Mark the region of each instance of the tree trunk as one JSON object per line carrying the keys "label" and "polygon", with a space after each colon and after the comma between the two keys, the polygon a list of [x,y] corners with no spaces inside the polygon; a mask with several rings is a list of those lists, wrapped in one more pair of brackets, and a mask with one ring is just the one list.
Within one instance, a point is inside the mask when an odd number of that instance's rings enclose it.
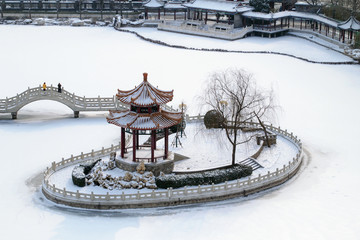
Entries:
{"label": "tree trunk", "polygon": [[237,144],[236,146],[237,138],[237,130],[235,125],[233,130],[234,138],[233,144],[232,157],[232,166],[236,165],[235,164],[236,148]]}
{"label": "tree trunk", "polygon": [[270,145],[268,136],[267,131],[265,126],[260,119],[256,113],[254,112],[255,115],[258,120],[258,121],[261,126],[263,130],[265,135],[265,140],[266,144],[270,149]]}

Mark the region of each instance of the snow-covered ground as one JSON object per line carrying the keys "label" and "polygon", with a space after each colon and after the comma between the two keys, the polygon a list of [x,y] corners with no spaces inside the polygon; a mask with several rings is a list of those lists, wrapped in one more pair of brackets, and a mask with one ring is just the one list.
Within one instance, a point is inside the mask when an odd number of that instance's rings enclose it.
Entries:
{"label": "snow-covered ground", "polygon": [[[0,232],[1,239],[22,239],[30,237],[36,239],[122,239],[126,238],[145,239],[307,239],[358,239],[360,235],[360,193],[358,189],[360,183],[358,153],[358,143],[360,114],[357,109],[360,98],[360,66],[311,64],[297,59],[273,55],[202,52],[168,48],[142,41],[133,35],[115,31],[110,28],[76,28],[68,27],[0,26],[0,44],[1,48],[0,65],[1,79],[0,98],[10,96],[43,82],[56,85],[59,81],[68,90],[79,95],[92,96],[111,96],[119,89],[131,89],[142,80],[142,72],[149,72],[149,82],[163,89],[174,89],[173,105],[177,106],[183,99],[189,107],[190,115],[197,114],[200,108],[195,96],[201,93],[204,81],[212,71],[232,67],[240,67],[252,73],[262,87],[272,86],[278,97],[277,101],[282,108],[278,117],[278,123],[298,135],[302,140],[311,157],[300,174],[293,180],[281,187],[263,194],[221,202],[181,207],[138,210],[124,210],[112,212],[87,211],[59,208],[48,202],[38,192],[38,174],[53,161],[59,161],[63,157],[100,148],[119,141],[120,132],[117,127],[107,124],[103,114],[80,113],[80,119],[73,119],[71,110],[59,103],[43,101],[33,103],[20,110],[18,120],[12,121],[9,115],[0,114],[1,175],[0,180],[2,184],[0,202],[1,219]],[[297,44],[290,48],[293,38],[257,39],[248,38],[249,43],[260,41],[254,48],[264,51],[270,42],[280,50],[292,52],[294,47],[308,56],[325,54],[327,59],[335,61],[342,57],[337,53],[319,47],[301,39],[296,40]],[[218,40],[201,38],[201,41],[211,42],[215,49],[227,43]],[[179,41],[188,42],[188,36],[178,35]]]}
{"label": "snow-covered ground", "polygon": [[[218,129],[206,129],[202,123],[189,123],[186,128],[186,136],[180,137],[180,143],[177,148],[174,144],[175,134],[170,135],[169,140],[170,145],[169,150],[187,157],[188,158],[174,163],[174,171],[195,171],[208,169],[212,169],[217,167],[228,166],[231,162],[231,145],[226,138],[224,130]],[[253,172],[252,177],[256,177],[260,174],[264,175],[270,172],[274,172],[277,168],[281,168],[294,158],[298,152],[297,147],[290,141],[279,135],[277,138],[277,144],[269,148],[264,148],[261,153],[257,161],[262,167]],[[78,187],[73,184],[71,176],[75,165],[71,165],[56,172],[49,177],[49,185],[55,184],[57,188],[62,189],[66,188],[68,191],[86,193],[105,194],[110,191],[100,186],[89,185],[85,187]],[[239,145],[236,152],[237,160],[236,162],[240,162],[256,153],[261,148],[256,143],[255,138],[247,144],[243,144]],[[126,171],[115,168],[115,169],[103,171],[103,176],[109,175],[113,177],[124,177]],[[120,194],[123,192],[127,194],[137,193],[137,189],[111,189],[110,194]],[[163,138],[157,142],[158,149],[163,149],[164,145]],[[150,150],[140,150],[136,152],[138,157],[146,151],[149,156]],[[143,188],[139,192],[148,192],[152,190]],[[110,157],[105,157],[101,160],[107,163]],[[159,155],[163,155],[163,150],[158,150]],[[117,157],[119,158],[121,152],[117,151]],[[128,154],[131,156],[131,152]]]}
{"label": "snow-covered ground", "polygon": [[[324,62],[335,62],[352,61],[351,58],[340,53],[336,53],[330,49],[335,49],[338,51],[344,51],[336,45],[313,37],[310,39],[315,42],[317,41],[324,46],[321,46],[313,43],[293,36],[286,36],[275,38],[263,38],[254,36],[234,41],[229,41],[189,35],[164,31],[160,31],[155,28],[134,28],[128,27],[123,29],[125,29],[136,32],[142,36],[155,40],[159,40],[168,44],[173,45],[186,46],[184,47],[203,49],[201,48],[210,49],[222,49],[230,51],[265,51],[283,53],[292,55],[313,61]],[[303,33],[302,37],[310,37],[310,34]]]}

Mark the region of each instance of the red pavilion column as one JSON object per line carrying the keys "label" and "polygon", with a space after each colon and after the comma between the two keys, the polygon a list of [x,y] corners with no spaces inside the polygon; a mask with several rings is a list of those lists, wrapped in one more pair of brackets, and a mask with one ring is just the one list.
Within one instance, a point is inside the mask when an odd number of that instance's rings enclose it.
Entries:
{"label": "red pavilion column", "polygon": [[136,149],[139,149],[139,130],[136,130]]}
{"label": "red pavilion column", "polygon": [[164,146],[165,144],[164,156],[164,160],[167,159],[168,155],[168,128],[163,129],[165,130],[165,137],[164,142],[165,140]]}
{"label": "red pavilion column", "polygon": [[132,130],[133,138],[133,162],[136,162],[136,130]]}
{"label": "red pavilion column", "polygon": [[124,158],[125,146],[125,128],[121,127],[121,158]]}
{"label": "red pavilion column", "polygon": [[152,130],[151,133],[151,162],[154,162],[154,150],[156,147],[156,130]]}

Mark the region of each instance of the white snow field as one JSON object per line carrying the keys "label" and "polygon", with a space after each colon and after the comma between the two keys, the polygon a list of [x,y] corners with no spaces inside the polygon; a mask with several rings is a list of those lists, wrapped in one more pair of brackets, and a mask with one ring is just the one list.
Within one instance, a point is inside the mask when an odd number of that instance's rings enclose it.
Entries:
{"label": "white snow field", "polygon": [[[330,65],[312,64],[292,58],[275,55],[220,53],[193,51],[169,48],[145,42],[130,34],[118,32],[110,28],[90,28],[18,26],[0,26],[0,73],[1,79],[0,98],[10,97],[30,87],[46,82],[55,85],[59,82],[68,90],[82,96],[111,96],[119,89],[131,89],[142,81],[142,72],[149,72],[148,80],[154,85],[166,90],[174,89],[175,96],[172,105],[177,106],[183,99],[189,107],[189,114],[197,114],[200,108],[196,100],[203,87],[203,83],[212,71],[232,67],[242,68],[252,73],[262,87],[274,87],[280,107],[277,123],[298,135],[302,140],[311,157],[304,165],[302,171],[291,181],[275,189],[249,197],[205,204],[167,208],[108,211],[87,211],[57,206],[45,200],[39,192],[38,175],[52,162],[82,151],[87,152],[119,141],[120,129],[105,122],[104,113],[80,113],[80,119],[73,119],[71,110],[57,102],[39,101],[24,107],[18,114],[18,120],[10,120],[10,114],[0,114],[1,181],[0,213],[0,239],[195,239],[302,239],[343,239],[357,240],[360,235],[360,211],[359,172],[360,164],[358,152],[360,131],[360,113],[357,108],[360,101],[360,67],[356,65]],[[318,56],[326,54],[326,59],[335,61],[340,57],[338,53],[318,47],[298,38],[296,47],[309,56]],[[294,38],[278,38],[278,48],[291,52],[288,48]],[[253,39],[262,42],[255,47],[262,51],[270,39]],[[217,48],[230,42],[206,39]],[[205,38],[191,37],[197,43]],[[276,39],[271,39],[272,44],[277,45]],[[180,40],[184,37],[178,34]]]}

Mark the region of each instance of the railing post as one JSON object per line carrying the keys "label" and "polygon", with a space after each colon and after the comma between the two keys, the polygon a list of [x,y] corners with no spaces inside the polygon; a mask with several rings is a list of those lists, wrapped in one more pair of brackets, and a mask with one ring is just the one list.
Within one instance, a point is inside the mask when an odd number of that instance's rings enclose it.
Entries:
{"label": "railing post", "polygon": [[91,156],[94,157],[94,149],[92,149]]}
{"label": "railing post", "polygon": [[84,159],[84,155],[82,151],[81,154],[81,159]]}
{"label": "railing post", "polygon": [[99,108],[101,109],[102,108],[101,104],[101,100],[100,96],[98,96],[98,100]]}
{"label": "railing post", "polygon": [[63,191],[64,191],[63,194],[64,198],[66,195],[66,188],[64,186]]}
{"label": "railing post", "polygon": [[151,193],[151,198],[155,198],[155,193],[154,188]]}
{"label": "railing post", "polygon": [[72,153],[71,156],[71,162],[74,162],[74,158]]}
{"label": "railing post", "polygon": [[186,197],[187,193],[187,186],[185,186],[184,189],[184,194]]}
{"label": "railing post", "polygon": [[276,176],[278,176],[279,170],[280,169],[276,168]]}
{"label": "railing post", "polygon": [[139,201],[140,197],[140,194],[138,190],[137,193],[136,197]]}
{"label": "railing post", "polygon": [[92,202],[94,199],[94,194],[92,190],[91,194],[91,198],[90,196]]}
{"label": "railing post", "polygon": [[79,199],[80,197],[79,190],[77,190],[76,194],[76,198]]}
{"label": "railing post", "polygon": [[201,187],[202,186],[198,185],[198,194],[201,194]]}
{"label": "railing post", "polygon": [[106,195],[106,200],[109,201],[110,200],[109,193],[108,191]]}
{"label": "railing post", "polygon": [[88,107],[87,106],[86,101],[86,97],[84,95],[83,100],[84,108]]}
{"label": "railing post", "polygon": [[55,171],[56,169],[56,165],[55,161],[53,162],[52,163],[52,170]]}
{"label": "railing post", "polygon": [[121,200],[125,200],[125,196],[124,191],[122,191],[121,198]]}
{"label": "railing post", "polygon": [[104,156],[104,147],[102,147],[102,153]]}
{"label": "railing post", "polygon": [[228,182],[226,180],[225,183],[224,189],[227,190],[228,188]]}

